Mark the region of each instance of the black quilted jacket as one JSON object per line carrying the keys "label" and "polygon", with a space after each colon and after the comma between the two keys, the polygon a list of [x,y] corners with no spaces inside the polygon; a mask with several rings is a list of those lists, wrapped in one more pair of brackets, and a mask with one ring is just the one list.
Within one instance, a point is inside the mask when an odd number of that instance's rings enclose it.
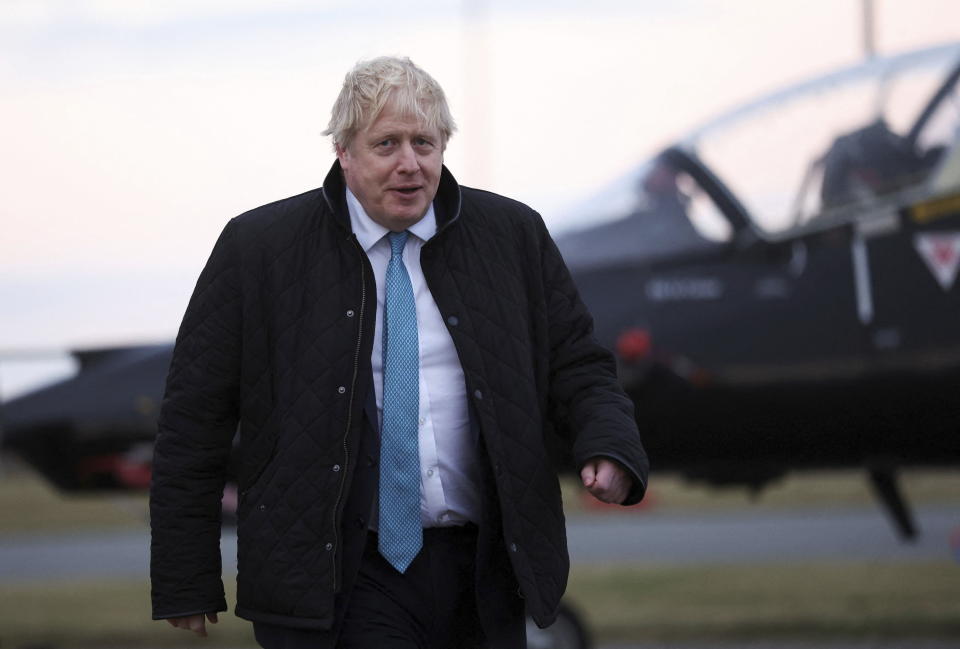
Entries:
{"label": "black quilted jacket", "polygon": [[[200,277],[178,335],[159,421],[151,496],[153,614],[158,619],[226,609],[219,553],[219,512],[226,460],[239,421],[240,441],[237,614],[248,619],[303,628],[329,628],[333,619],[333,597],[339,586],[340,515],[357,457],[356,446],[370,374],[369,366],[376,306],[374,281],[369,262],[350,229],[339,165],[335,163],[322,188],[249,211],[227,223]],[[552,622],[565,587],[569,564],[557,472],[546,452],[546,439],[560,430],[573,430],[567,443],[577,464],[600,454],[620,460],[635,476],[628,504],[643,497],[647,466],[630,403],[618,385],[611,356],[593,341],[591,320],[540,217],[525,205],[488,192],[460,187],[444,167],[437,199],[438,233],[422,248],[422,269],[459,354],[471,402],[492,468],[502,513],[505,542],[528,611],[541,626]],[[555,412],[564,412],[564,422],[553,422]]]}

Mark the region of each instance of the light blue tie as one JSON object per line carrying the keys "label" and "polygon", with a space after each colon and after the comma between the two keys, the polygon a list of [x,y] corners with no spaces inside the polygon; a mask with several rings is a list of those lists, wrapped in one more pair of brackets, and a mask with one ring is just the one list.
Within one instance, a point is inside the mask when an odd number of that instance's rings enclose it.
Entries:
{"label": "light blue tie", "polygon": [[415,302],[411,282],[401,257],[408,232],[389,233],[392,254],[386,270],[383,333],[383,422],[381,434],[381,451],[379,501],[379,551],[400,573],[405,571],[422,547],[422,531],[420,519],[420,468],[418,443],[419,393],[419,349]]}

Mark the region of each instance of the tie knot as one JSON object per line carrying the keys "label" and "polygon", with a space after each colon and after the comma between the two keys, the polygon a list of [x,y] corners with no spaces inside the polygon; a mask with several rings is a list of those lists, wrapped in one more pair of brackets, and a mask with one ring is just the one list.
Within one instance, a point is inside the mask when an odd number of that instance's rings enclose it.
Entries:
{"label": "tie knot", "polygon": [[400,232],[390,232],[388,236],[389,236],[392,253],[392,256],[400,256],[404,248],[408,234],[407,230]]}

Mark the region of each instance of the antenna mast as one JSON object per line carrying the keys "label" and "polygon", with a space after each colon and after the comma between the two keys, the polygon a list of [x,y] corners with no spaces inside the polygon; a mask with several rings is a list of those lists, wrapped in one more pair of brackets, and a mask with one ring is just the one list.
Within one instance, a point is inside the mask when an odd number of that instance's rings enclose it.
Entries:
{"label": "antenna mast", "polygon": [[863,44],[865,59],[869,61],[873,59],[876,55],[875,38],[874,4],[873,0],[862,0],[862,17],[863,15],[862,28]]}

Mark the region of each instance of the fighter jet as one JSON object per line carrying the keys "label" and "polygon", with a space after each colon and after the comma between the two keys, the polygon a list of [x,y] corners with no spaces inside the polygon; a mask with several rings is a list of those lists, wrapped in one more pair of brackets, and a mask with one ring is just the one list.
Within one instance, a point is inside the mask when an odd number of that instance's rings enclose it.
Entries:
{"label": "fighter jet", "polygon": [[66,491],[83,490],[140,489],[149,487],[153,440],[156,435],[156,419],[173,348],[172,344],[82,350],[73,352],[79,368],[75,376],[17,398],[3,405],[0,415],[0,424],[3,428],[3,447],[14,451],[57,487]]}
{"label": "fighter jet", "polygon": [[665,150],[580,209],[592,225],[558,235],[558,244],[595,319],[597,338],[616,352],[623,384],[631,395],[654,471],[672,470],[715,484],[744,484],[758,489],[792,469],[862,466],[905,537],[916,530],[895,482],[896,467],[956,465],[960,459],[960,218],[960,43],[855,66],[757,101],[709,123]]}
{"label": "fighter jet", "polygon": [[[628,174],[578,210],[581,227],[557,235],[557,242],[596,321],[595,336],[616,353],[622,382],[636,404],[637,418],[655,471],[672,471],[713,484],[736,484],[758,489],[793,469],[864,467],[904,536],[916,530],[895,481],[897,467],[955,465],[960,458],[960,226],[960,42],[852,67],[748,104],[705,125]],[[3,407],[4,446],[20,454],[63,489],[143,488],[147,486],[155,420],[172,345],[78,352],[82,367],[76,377],[9,402]]]}

